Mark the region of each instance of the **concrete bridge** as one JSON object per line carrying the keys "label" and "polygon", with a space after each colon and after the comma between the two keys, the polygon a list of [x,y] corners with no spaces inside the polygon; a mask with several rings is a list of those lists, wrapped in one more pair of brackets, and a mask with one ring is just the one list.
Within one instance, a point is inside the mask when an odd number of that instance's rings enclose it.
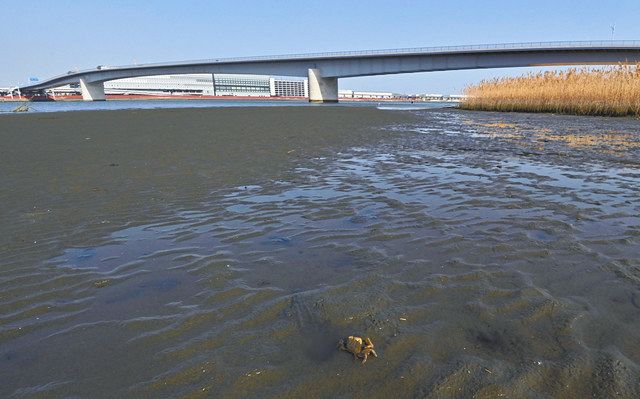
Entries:
{"label": "concrete bridge", "polygon": [[640,62],[640,41],[592,41],[588,42],[544,42],[438,47],[412,48],[388,50],[359,51],[234,58],[225,58],[193,61],[147,64],[110,67],[104,66],[86,70],[74,71],[19,88],[24,92],[31,92],[79,82],[84,100],[92,101],[105,99],[103,82],[111,80],[143,76],[177,74],[209,73],[214,74],[253,74],[308,77],[309,85],[309,101],[314,102],[338,102],[338,78],[435,71],[495,68],[541,66],[629,64]]}

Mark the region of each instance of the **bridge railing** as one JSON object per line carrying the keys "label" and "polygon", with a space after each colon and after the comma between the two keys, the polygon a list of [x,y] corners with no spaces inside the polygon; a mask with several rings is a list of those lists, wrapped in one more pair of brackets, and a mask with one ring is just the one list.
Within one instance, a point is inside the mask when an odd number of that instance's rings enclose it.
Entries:
{"label": "bridge railing", "polygon": [[[207,59],[184,62],[188,64],[193,63],[214,63],[246,61],[273,60],[316,58],[344,57],[376,55],[395,55],[419,53],[431,53],[477,51],[530,49],[579,48],[640,48],[640,40],[604,40],[600,41],[557,41],[490,44],[421,47],[394,49],[366,50],[308,53],[243,57],[229,57],[213,59]],[[144,64],[147,65],[157,65],[155,64]]]}

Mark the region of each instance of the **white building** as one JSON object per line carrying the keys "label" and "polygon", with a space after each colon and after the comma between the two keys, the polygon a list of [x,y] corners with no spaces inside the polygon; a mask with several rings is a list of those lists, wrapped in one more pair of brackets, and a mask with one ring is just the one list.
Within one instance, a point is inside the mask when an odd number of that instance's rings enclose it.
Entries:
{"label": "white building", "polygon": [[213,85],[214,95],[227,96],[239,96],[262,97],[270,97],[270,80],[268,76],[256,75],[232,75],[214,74],[213,77]]}
{"label": "white building", "polygon": [[166,75],[139,77],[114,80],[105,82],[104,86],[106,94],[159,94],[166,95],[177,94],[200,95],[214,95],[214,89],[212,75],[208,74],[198,74],[196,75]]}
{"label": "white building", "polygon": [[343,98],[366,99],[390,99],[396,97],[393,93],[389,92],[375,92],[363,91],[343,90],[339,90],[338,94],[339,98]]}
{"label": "white building", "polygon": [[286,78],[276,78],[272,77],[270,80],[270,95],[273,97],[308,97],[308,79],[300,80],[293,80]]}
{"label": "white building", "polygon": [[448,98],[449,101],[457,101],[459,102],[465,100],[468,96],[463,94],[459,94],[457,95],[449,95]]}
{"label": "white building", "polygon": [[467,96],[463,95],[447,95],[441,94],[426,93],[422,94],[415,95],[422,101],[443,102],[458,102],[462,100]]}
{"label": "white building", "polygon": [[[303,78],[273,77],[262,75],[228,74],[191,74],[187,75],[163,75],[128,78],[104,82],[105,94],[118,94],[122,95],[129,94],[173,96],[185,95],[194,96],[231,96],[254,97],[308,97],[308,80]],[[52,94],[60,96],[80,93],[79,84],[75,83],[47,90]]]}
{"label": "white building", "polygon": [[190,75],[168,75],[128,78],[105,82],[105,94],[141,94],[222,96],[289,97],[308,97],[307,79],[297,78],[277,78],[261,75],[229,74],[194,74]]}

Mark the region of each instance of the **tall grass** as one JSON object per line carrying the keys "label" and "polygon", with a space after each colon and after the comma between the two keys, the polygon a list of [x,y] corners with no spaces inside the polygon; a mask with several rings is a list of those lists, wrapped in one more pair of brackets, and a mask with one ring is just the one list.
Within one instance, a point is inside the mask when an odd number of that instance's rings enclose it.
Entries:
{"label": "tall grass", "polygon": [[568,70],[532,73],[519,77],[500,78],[483,81],[476,85],[467,87],[464,92],[468,97],[461,103],[461,108],[473,110],[543,112],[586,115],[621,116],[635,115],[640,117],[640,64],[635,65],[621,65],[600,69],[583,68],[579,69],[573,68]]}

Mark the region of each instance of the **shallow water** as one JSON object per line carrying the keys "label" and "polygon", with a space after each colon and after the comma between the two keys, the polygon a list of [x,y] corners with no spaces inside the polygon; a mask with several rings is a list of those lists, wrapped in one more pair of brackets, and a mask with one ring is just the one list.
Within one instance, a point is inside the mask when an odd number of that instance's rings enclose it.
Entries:
{"label": "shallow water", "polygon": [[[448,397],[456,398],[533,397],[638,397],[640,393],[640,173],[640,124],[637,120],[518,114],[480,113],[440,109],[397,111],[398,121],[384,124],[385,137],[318,156],[303,157],[284,170],[256,181],[248,177],[246,186],[213,186],[198,206],[178,204],[158,220],[113,231],[99,245],[66,247],[46,259],[26,265],[14,259],[27,247],[10,249],[0,273],[0,394],[11,397]],[[339,338],[352,334],[372,337],[378,356],[361,366],[335,347]],[[96,288],[94,282],[108,278],[106,287]]]}
{"label": "shallow water", "polygon": [[[29,109],[28,114],[47,112],[85,111],[108,110],[157,109],[211,108],[246,107],[267,107],[300,106],[321,107],[327,104],[310,103],[306,100],[251,100],[243,99],[231,100],[215,99],[171,100],[164,99],[162,100],[129,100],[87,101],[62,101],[40,102],[27,102]],[[389,110],[410,110],[436,108],[454,105],[454,103],[442,102],[423,102],[419,103],[386,101],[382,102],[364,101],[349,101],[329,105],[333,107],[337,105],[347,107],[376,107]],[[0,100],[0,113],[10,113],[17,107],[24,103],[16,102],[4,102]]]}

